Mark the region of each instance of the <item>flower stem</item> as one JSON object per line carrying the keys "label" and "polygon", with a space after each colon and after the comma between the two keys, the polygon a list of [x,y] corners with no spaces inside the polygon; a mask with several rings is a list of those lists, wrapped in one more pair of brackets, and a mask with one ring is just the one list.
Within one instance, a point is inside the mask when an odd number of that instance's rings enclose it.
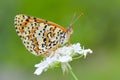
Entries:
{"label": "flower stem", "polygon": [[71,66],[69,64],[68,66],[69,72],[70,72],[74,79],[74,80],[78,80],[78,79],[72,70]]}
{"label": "flower stem", "polygon": [[77,57],[72,58],[75,59],[73,60],[79,59],[85,55],[83,54]]}

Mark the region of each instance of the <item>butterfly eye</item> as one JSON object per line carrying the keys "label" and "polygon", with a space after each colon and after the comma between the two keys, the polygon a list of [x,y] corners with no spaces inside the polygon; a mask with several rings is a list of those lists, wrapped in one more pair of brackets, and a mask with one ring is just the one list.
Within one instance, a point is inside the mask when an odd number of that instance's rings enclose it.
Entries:
{"label": "butterfly eye", "polygon": [[73,27],[68,27],[67,32],[70,34],[74,33],[73,32]]}

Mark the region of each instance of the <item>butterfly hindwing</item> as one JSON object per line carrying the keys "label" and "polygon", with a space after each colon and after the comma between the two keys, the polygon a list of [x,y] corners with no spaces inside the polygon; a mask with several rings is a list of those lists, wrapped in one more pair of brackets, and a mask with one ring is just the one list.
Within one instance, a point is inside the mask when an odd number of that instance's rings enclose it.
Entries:
{"label": "butterfly hindwing", "polygon": [[22,14],[20,15],[16,15],[15,20],[15,24],[16,32],[17,32],[19,37],[22,39],[23,43],[28,50],[35,55],[40,55],[45,53],[51,50],[59,45],[64,44],[66,41],[67,43],[67,36],[66,29],[65,29],[62,27],[52,22],[51,22],[41,19],[29,16],[27,16]]}

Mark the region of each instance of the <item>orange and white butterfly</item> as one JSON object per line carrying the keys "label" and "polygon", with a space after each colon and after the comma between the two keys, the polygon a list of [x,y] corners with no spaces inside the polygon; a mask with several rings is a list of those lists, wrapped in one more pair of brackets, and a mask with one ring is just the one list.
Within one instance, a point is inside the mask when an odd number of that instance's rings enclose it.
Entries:
{"label": "orange and white butterfly", "polygon": [[29,16],[22,14],[18,15],[16,15],[14,21],[15,26],[16,30],[16,31],[18,35],[21,39],[23,42],[23,43],[27,49],[29,51],[35,55],[40,55],[44,56],[46,53],[50,53],[52,51],[57,49],[59,45],[60,46],[61,46],[68,42],[69,44],[70,40],[70,36],[73,32],[73,30],[71,26],[70,26],[66,29],[59,25],[49,21],[42,19],[37,18],[35,17]]}

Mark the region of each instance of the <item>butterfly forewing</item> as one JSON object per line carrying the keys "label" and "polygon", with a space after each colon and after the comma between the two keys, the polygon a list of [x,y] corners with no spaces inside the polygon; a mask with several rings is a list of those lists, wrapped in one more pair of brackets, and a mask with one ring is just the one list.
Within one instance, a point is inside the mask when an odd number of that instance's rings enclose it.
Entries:
{"label": "butterfly forewing", "polygon": [[66,29],[65,29],[59,25],[56,24],[52,22],[46,21],[46,20],[33,17],[24,15],[22,14],[18,15],[16,15],[15,20],[15,24],[16,32],[17,32],[19,37],[22,39],[23,43],[28,50],[35,55],[46,54],[44,53],[51,51],[49,50],[53,50],[53,48],[58,47],[58,46],[63,44],[67,42],[67,36]]}

